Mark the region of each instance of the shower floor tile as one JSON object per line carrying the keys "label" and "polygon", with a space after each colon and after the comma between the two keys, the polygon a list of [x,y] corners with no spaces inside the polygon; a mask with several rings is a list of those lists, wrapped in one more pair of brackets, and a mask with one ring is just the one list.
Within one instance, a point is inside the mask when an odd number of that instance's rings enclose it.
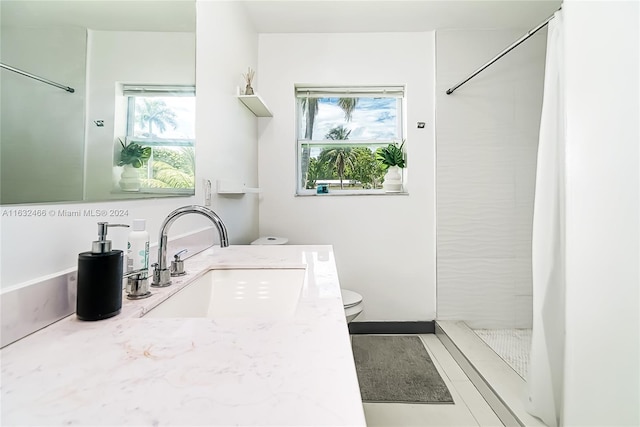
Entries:
{"label": "shower floor tile", "polygon": [[523,378],[526,378],[529,362],[529,356],[531,345],[531,329],[474,329],[473,331]]}
{"label": "shower floor tile", "polygon": [[544,423],[527,412],[526,404],[523,398],[527,392],[526,381],[473,330],[463,321],[436,321],[436,334],[447,349],[469,377],[484,398],[503,421],[505,425],[518,425],[530,427],[545,427]]}

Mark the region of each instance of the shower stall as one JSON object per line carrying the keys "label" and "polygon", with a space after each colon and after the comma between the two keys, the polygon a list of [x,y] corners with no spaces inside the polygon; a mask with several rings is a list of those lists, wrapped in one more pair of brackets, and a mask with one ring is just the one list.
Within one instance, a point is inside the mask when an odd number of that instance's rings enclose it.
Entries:
{"label": "shower stall", "polygon": [[[436,114],[437,240],[437,310],[436,333],[505,425],[638,425],[638,359],[637,320],[638,272],[637,57],[629,54],[637,45],[637,2],[567,2],[565,10],[555,13],[548,26],[476,77],[464,90],[447,95],[449,87],[510,43],[507,31],[474,31],[438,32],[436,36],[437,70]],[[611,70],[625,70],[614,78]],[[600,31],[593,31],[593,23],[598,21]]]}
{"label": "shower stall", "polygon": [[[448,88],[522,35],[522,31],[442,31],[437,33],[436,155],[437,253],[437,315],[439,320],[463,321],[506,360],[526,360],[532,324],[531,246],[537,151],[544,79],[546,30],[540,31],[451,95],[445,94]],[[519,373],[523,376],[526,363],[518,362]]]}
{"label": "shower stall", "polygon": [[[437,317],[439,321],[456,321],[456,328],[471,331],[499,356],[523,381],[527,378],[531,348],[533,320],[532,249],[534,199],[544,84],[547,37],[547,25],[552,16],[522,36],[522,30],[440,31],[436,37],[437,120],[436,139],[437,267]],[[472,82],[455,91],[472,78]],[[467,75],[474,68],[477,72]]]}

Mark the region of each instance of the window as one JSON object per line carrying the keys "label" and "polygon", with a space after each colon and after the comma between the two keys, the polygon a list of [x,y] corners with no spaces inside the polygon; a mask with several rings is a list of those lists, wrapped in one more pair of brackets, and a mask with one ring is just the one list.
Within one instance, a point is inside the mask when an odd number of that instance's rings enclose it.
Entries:
{"label": "window", "polygon": [[403,140],[402,114],[404,91],[403,86],[381,87],[308,87],[296,86],[297,108],[297,144],[298,174],[297,195],[315,194],[318,186],[328,186],[330,193],[375,193],[382,192],[382,182],[385,171],[375,157],[376,149]]}
{"label": "window", "polygon": [[140,168],[141,187],[148,191],[166,192],[181,192],[180,189],[192,194],[195,187],[195,86],[157,86],[123,85],[123,94],[126,99],[126,144],[134,142],[146,147],[151,147],[151,156],[144,166]]}

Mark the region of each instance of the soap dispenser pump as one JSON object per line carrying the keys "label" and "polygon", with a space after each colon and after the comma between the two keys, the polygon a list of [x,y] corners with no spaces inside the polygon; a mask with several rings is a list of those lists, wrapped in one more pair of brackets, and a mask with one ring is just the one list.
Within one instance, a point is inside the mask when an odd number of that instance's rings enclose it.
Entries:
{"label": "soap dispenser pump", "polygon": [[98,240],[92,242],[92,251],[80,253],[78,257],[77,288],[77,298],[76,315],[81,320],[100,320],[115,316],[120,313],[122,305],[123,250],[111,250],[111,241],[106,239],[108,227],[129,227],[125,224],[110,224],[106,222],[98,222]]}

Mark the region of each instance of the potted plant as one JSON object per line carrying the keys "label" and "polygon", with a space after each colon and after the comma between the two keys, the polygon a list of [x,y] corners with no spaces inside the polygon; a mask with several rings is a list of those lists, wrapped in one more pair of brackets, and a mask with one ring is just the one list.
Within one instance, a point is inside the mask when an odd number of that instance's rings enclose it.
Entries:
{"label": "potted plant", "polygon": [[392,143],[385,147],[378,148],[376,151],[376,158],[388,172],[384,175],[383,187],[386,192],[398,192],[402,191],[402,176],[400,170],[406,166],[403,149],[405,141],[403,139],[402,144]]}
{"label": "potted plant", "polygon": [[126,144],[120,139],[119,140],[122,147],[122,150],[120,154],[120,161],[118,162],[118,166],[130,165],[134,168],[138,168],[142,167],[145,162],[150,158],[151,154],[151,147],[144,147],[137,143],[133,142]]}
{"label": "potted plant", "polygon": [[140,177],[138,169],[144,165],[151,155],[151,147],[144,147],[137,143],[133,142],[126,144],[120,138],[119,141],[122,147],[122,148],[117,166],[123,166],[123,170],[119,184],[123,191],[139,191],[140,187]]}

